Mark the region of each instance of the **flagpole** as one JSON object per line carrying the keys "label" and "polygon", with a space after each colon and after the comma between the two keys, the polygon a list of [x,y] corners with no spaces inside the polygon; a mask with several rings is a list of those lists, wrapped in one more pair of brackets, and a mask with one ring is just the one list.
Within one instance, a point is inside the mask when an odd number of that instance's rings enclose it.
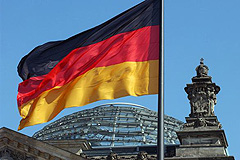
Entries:
{"label": "flagpole", "polygon": [[164,0],[159,0],[160,2],[159,6],[160,12],[159,11],[160,16],[159,35],[159,57],[159,84],[158,88],[159,92],[158,97],[158,132],[157,149],[157,159],[160,160],[164,160],[164,47],[164,36],[163,38],[164,33],[163,28],[164,30],[164,14],[163,16],[164,10]]}

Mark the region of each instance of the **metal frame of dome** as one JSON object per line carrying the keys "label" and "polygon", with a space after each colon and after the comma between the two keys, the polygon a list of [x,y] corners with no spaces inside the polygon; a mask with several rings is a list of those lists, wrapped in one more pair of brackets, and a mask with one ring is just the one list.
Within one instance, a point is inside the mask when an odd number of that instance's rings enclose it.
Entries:
{"label": "metal frame of dome", "polygon": [[[130,146],[153,145],[157,145],[157,112],[150,110],[143,106],[135,104],[129,103],[106,103],[108,104],[103,104],[90,109],[79,111],[61,118],[44,127],[43,129],[35,133],[33,137],[39,140],[73,139],[86,139],[90,142],[93,147],[116,146]],[[165,134],[164,136],[165,144],[177,144],[179,143],[177,138],[176,131],[180,129],[183,123],[183,122],[169,116],[164,116],[165,122],[164,126]]]}

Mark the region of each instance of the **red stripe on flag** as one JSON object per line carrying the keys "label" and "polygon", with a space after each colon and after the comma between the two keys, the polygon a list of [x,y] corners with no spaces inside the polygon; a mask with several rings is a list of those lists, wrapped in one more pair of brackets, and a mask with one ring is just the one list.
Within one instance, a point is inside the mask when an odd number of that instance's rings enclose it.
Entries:
{"label": "red stripe on flag", "polygon": [[48,90],[56,86],[62,86],[68,83],[77,77],[81,75],[94,68],[100,67],[109,66],[126,62],[141,62],[151,60],[155,60],[159,59],[159,26],[149,26],[133,31],[119,34],[112,37],[103,41],[88,46],[82,47],[75,49],[71,52],[51,70],[48,74],[43,76],[33,77],[19,84],[18,94],[17,99],[19,107],[25,103],[39,96],[43,92]]}

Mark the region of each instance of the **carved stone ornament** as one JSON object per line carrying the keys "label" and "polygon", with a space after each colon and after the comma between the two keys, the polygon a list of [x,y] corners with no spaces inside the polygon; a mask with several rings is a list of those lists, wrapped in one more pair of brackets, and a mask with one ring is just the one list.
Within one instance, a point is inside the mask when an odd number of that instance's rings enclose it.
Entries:
{"label": "carved stone ornament", "polygon": [[185,123],[184,126],[184,128],[188,127],[192,127],[196,128],[199,127],[214,126],[218,126],[216,127],[220,128],[222,127],[220,123],[217,121],[212,121],[214,122],[209,121],[204,118],[198,118],[193,122],[189,123]]}
{"label": "carved stone ornament", "polygon": [[137,160],[148,160],[147,153],[148,152],[142,151],[140,152],[139,152],[137,156]]}
{"label": "carved stone ornament", "polygon": [[208,75],[209,68],[205,65],[204,64],[203,60],[205,59],[201,58],[200,60],[200,64],[201,65],[197,66],[196,70],[197,74],[197,77],[207,77]]}
{"label": "carved stone ornament", "polygon": [[116,153],[112,152],[107,156],[107,160],[118,160],[118,157]]}
{"label": "carved stone ornament", "polygon": [[1,151],[0,154],[0,159],[3,160],[13,160],[13,158],[11,156],[11,151],[6,149],[5,149]]}
{"label": "carved stone ornament", "polygon": [[188,94],[188,99],[190,100],[191,110],[191,114],[188,116],[193,117],[199,117],[214,116],[214,106],[215,106],[217,102],[216,95],[220,90],[220,87],[219,87],[214,84],[208,84],[204,85],[200,84],[202,85],[188,85],[185,89],[185,90]]}

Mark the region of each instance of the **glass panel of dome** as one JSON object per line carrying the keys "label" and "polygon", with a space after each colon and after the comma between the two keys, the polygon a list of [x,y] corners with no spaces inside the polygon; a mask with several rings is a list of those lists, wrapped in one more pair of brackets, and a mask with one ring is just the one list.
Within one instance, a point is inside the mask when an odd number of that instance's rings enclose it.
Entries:
{"label": "glass panel of dome", "polygon": [[117,146],[123,146],[125,144],[122,142],[115,142],[114,145]]}
{"label": "glass panel of dome", "polygon": [[105,142],[100,142],[100,146],[110,146],[111,144],[111,142],[109,142],[103,141]]}

